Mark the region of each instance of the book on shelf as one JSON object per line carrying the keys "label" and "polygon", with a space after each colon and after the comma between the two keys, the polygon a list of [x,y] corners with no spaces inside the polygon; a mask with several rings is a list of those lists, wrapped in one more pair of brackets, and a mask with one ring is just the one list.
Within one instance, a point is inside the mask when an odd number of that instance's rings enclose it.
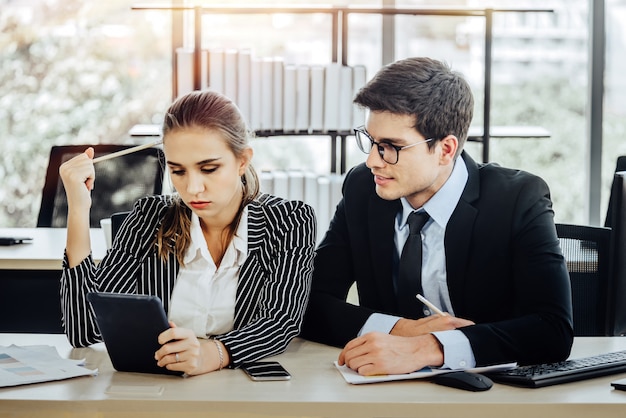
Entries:
{"label": "book on shelf", "polygon": [[296,72],[296,124],[295,128],[296,132],[305,132],[309,129],[310,99],[310,67],[307,65],[298,65]]}
{"label": "book on shelf", "polygon": [[283,170],[275,170],[272,172],[273,176],[273,189],[272,193],[273,195],[287,199],[289,198],[289,180],[287,172]]}
{"label": "book on shelf", "polygon": [[194,52],[192,49],[178,48],[176,50],[176,70],[177,96],[179,97],[194,90],[193,76],[194,72]]}
{"label": "book on shelf", "polygon": [[262,98],[261,90],[262,78],[262,60],[257,57],[252,57],[251,62],[250,99],[250,105],[249,114],[243,114],[247,120],[249,125],[249,129],[256,131],[261,130],[261,120]]}
{"label": "book on shelf", "polygon": [[282,128],[284,132],[294,132],[296,129],[297,97],[297,86],[296,81],[297,73],[297,69],[295,65],[285,65],[283,72],[283,98],[282,105],[283,109]]}
{"label": "book on shelf", "polygon": [[273,90],[272,105],[272,129],[277,130],[283,129],[283,104],[284,62],[282,58],[278,57],[273,57],[272,76],[272,86]]}
{"label": "book on shelf", "polygon": [[321,175],[305,170],[290,169],[288,170],[271,170],[261,171],[260,175],[261,191],[289,200],[298,200],[308,204],[314,209],[317,221],[318,242],[321,240],[330,223],[336,207],[341,198],[341,187],[343,180],[343,175],[337,174]]}
{"label": "book on shelf", "polygon": [[[366,69],[364,65],[356,65],[352,67],[353,71],[353,85],[352,99],[354,99],[359,91],[366,83]],[[365,121],[365,109],[362,107],[352,103],[353,114],[352,121],[353,126],[349,129],[363,125],[364,125]]]}
{"label": "book on shelf", "polygon": [[[365,69],[364,65],[344,66],[338,63],[323,65],[305,65],[286,64],[282,57],[255,57],[251,49],[235,49],[209,48],[201,51],[202,67],[201,88],[216,91],[227,96],[238,106],[250,129],[257,132],[304,133],[350,132],[353,127],[364,123],[365,111],[352,103],[355,94],[365,83]],[[179,48],[177,52],[177,96],[193,91],[194,50]]]}
{"label": "book on shelf", "polygon": [[208,50],[208,85],[211,90],[224,94],[224,61],[225,53],[223,49],[219,48],[213,48]]}
{"label": "book on shelf", "polygon": [[261,115],[260,126],[261,130],[268,131],[272,130],[273,126],[273,109],[272,102],[274,93],[273,86],[273,70],[274,62],[272,58],[266,57],[261,61]]}
{"label": "book on shelf", "polygon": [[238,59],[238,51],[235,49],[228,49],[224,51],[224,59],[223,78],[224,88],[223,93],[225,95],[236,103],[237,101],[238,65],[237,67]]}
{"label": "book on shelf", "polygon": [[310,108],[309,114],[310,118],[309,123],[309,132],[322,131],[324,127],[324,93],[325,89],[324,82],[325,70],[324,66],[315,65],[311,67],[310,74],[310,100],[309,104]]}
{"label": "book on shelf", "polygon": [[242,114],[250,122],[251,110],[251,96],[252,92],[251,85],[251,75],[252,53],[250,49],[244,49],[239,51],[238,55],[237,72],[238,70],[237,79],[237,98],[236,102]]}
{"label": "book on shelf", "polygon": [[346,66],[342,66],[340,69],[340,73],[338,95],[338,119],[336,127],[337,130],[345,132],[352,129],[353,103],[352,105],[353,93],[353,72],[352,67]]}
{"label": "book on shelf", "polygon": [[323,105],[323,130],[328,131],[337,130],[339,119],[339,93],[340,83],[341,65],[337,63],[332,63],[325,66],[324,92]]}

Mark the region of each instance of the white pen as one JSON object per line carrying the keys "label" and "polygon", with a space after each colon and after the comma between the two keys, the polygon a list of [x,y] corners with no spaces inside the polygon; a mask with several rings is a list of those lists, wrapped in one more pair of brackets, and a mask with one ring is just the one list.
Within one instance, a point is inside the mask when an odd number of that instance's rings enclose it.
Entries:
{"label": "white pen", "polygon": [[437,307],[420,294],[417,294],[416,297],[419,300],[423,303],[430,309],[434,312],[440,315],[445,316],[448,314],[442,311]]}
{"label": "white pen", "polygon": [[140,145],[119,151],[108,154],[95,158],[91,161],[95,164],[99,162],[104,161],[121,156],[136,152],[145,149],[158,145],[162,143],[162,138],[154,142]]}

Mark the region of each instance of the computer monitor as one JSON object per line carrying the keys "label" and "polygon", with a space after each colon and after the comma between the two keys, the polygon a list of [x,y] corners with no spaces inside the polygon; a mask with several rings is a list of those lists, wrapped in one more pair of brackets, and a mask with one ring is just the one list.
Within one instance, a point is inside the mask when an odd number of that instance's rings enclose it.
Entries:
{"label": "computer monitor", "polygon": [[612,279],[610,282],[608,292],[611,301],[610,306],[612,312],[611,317],[613,324],[613,335],[626,335],[626,211],[626,171],[615,172],[611,193],[613,205],[611,214],[612,244],[611,242],[613,264]]}

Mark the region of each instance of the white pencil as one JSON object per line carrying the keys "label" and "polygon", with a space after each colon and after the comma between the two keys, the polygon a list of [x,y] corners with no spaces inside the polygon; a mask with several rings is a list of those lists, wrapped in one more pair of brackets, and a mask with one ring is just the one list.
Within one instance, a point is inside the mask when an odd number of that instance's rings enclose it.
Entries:
{"label": "white pencil", "polygon": [[104,155],[93,159],[94,164],[99,162],[104,161],[132,153],[158,145],[162,143],[161,139],[150,143],[140,145],[123,150],[116,152]]}
{"label": "white pencil", "polygon": [[420,294],[417,294],[416,297],[419,300],[423,303],[430,309],[434,312],[438,314],[444,316],[448,314],[442,311],[437,307]]}

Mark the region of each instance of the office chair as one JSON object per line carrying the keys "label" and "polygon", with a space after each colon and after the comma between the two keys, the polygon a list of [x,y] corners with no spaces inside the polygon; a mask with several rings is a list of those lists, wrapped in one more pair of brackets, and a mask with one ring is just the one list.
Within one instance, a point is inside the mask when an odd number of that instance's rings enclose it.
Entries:
{"label": "office chair", "polygon": [[[612,227],[612,219],[613,207],[614,205],[613,200],[615,199],[613,195],[613,191],[611,189],[608,205],[607,212],[605,220],[605,227]],[[616,166],[615,173],[619,172],[626,171],[626,156],[619,156],[617,160]]]}
{"label": "office chair", "polygon": [[611,247],[613,263],[612,278],[608,292],[611,301],[609,314],[611,319],[610,330],[612,335],[626,335],[626,170],[615,173],[611,191],[611,195],[613,199],[613,209],[611,213],[612,236]]}
{"label": "office chair", "polygon": [[[90,216],[90,226],[98,229],[100,219],[109,218],[113,212],[129,211],[136,200],[147,195],[161,194],[163,184],[163,165],[164,159],[162,149],[153,147],[111,159],[99,162],[95,166],[96,178],[92,195],[92,204]],[[53,146],[51,149],[37,224],[38,227],[66,227],[67,218],[67,201],[62,182],[59,175],[59,168],[62,163],[83,152],[89,146],[94,148],[96,157],[129,148],[134,145],[97,144],[99,145],[75,145]]]}
{"label": "office chair", "polygon": [[612,310],[608,290],[610,286],[611,262],[611,228],[569,224],[556,224],[557,232],[570,277],[572,295],[574,336],[604,336],[611,335],[610,324],[610,311]]}
{"label": "office chair", "polygon": [[111,233],[112,239],[113,241],[122,224],[128,215],[129,215],[130,211],[125,211],[121,212],[117,212],[112,214],[111,217]]}

